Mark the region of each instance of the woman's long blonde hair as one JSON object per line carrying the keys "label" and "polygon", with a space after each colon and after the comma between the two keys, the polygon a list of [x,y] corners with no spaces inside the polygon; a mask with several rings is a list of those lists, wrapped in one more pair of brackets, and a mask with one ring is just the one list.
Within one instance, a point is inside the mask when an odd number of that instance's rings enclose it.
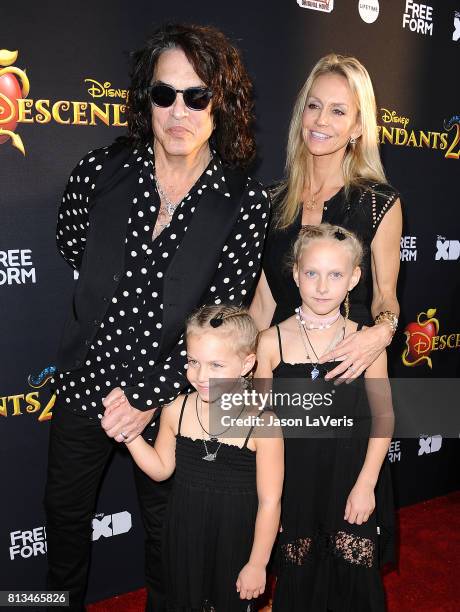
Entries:
{"label": "woman's long blonde hair", "polygon": [[375,95],[370,77],[365,67],[354,57],[348,57],[331,53],[317,62],[299,93],[294,107],[289,130],[286,165],[286,180],[276,189],[275,194],[282,198],[275,219],[276,226],[281,229],[290,225],[297,216],[302,205],[302,195],[306,186],[306,179],[311,162],[311,158],[304,141],[302,127],[302,118],[306,102],[315,81],[320,75],[335,74],[345,77],[355,98],[358,109],[358,118],[361,123],[362,134],[354,145],[348,144],[342,164],[345,192],[348,197],[350,187],[363,185],[365,181],[387,182],[379,154]]}

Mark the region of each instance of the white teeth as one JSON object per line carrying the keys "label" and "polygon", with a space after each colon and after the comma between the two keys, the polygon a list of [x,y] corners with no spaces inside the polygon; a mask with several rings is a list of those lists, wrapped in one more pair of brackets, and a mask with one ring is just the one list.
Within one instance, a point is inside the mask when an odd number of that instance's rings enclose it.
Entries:
{"label": "white teeth", "polygon": [[329,136],[318,132],[312,131],[310,132],[313,137],[316,138],[320,139],[325,140],[329,138]]}

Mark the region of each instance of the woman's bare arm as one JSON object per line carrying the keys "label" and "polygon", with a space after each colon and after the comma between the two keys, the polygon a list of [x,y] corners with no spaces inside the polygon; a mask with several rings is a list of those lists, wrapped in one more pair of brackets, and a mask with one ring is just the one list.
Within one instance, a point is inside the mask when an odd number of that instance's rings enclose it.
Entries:
{"label": "woman's bare arm", "polygon": [[276,303],[273,297],[264,272],[263,269],[251,304],[249,310],[250,315],[254,320],[259,331],[265,330],[270,326],[276,307]]}

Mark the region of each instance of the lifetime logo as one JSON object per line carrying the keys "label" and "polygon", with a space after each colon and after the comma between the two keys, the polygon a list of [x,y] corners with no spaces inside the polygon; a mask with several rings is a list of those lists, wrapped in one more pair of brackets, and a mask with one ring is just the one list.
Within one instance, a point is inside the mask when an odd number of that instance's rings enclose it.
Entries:
{"label": "lifetime logo", "polygon": [[93,533],[92,534],[92,540],[96,541],[101,537],[107,538],[126,533],[130,531],[132,527],[132,515],[127,511],[123,511],[112,515],[96,514],[92,522]]}
{"label": "lifetime logo", "polygon": [[426,454],[431,454],[439,451],[442,445],[442,435],[434,435],[432,436],[424,436],[420,437],[419,441],[419,445],[418,456]]}
{"label": "lifetime logo", "polygon": [[413,32],[419,33],[423,35],[428,35],[432,36],[433,30],[433,7],[425,4],[413,2],[412,0],[406,0],[405,11],[403,15],[403,30],[407,27]]}
{"label": "lifetime logo", "polygon": [[436,250],[435,260],[448,260],[453,261],[459,259],[460,255],[460,240],[447,240],[442,236],[438,236],[436,243]]}

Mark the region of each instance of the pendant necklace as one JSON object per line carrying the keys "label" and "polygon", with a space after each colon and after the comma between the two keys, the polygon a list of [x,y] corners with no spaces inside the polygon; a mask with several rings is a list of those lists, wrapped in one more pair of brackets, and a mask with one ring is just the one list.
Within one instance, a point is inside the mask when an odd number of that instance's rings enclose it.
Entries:
{"label": "pendant necklace", "polygon": [[[197,392],[195,404],[196,412],[197,419],[203,432],[209,437],[209,441],[216,443],[220,440],[217,439],[223,434],[230,429],[231,425],[218,434],[212,434],[205,430],[199,416],[198,411],[198,394]],[[219,450],[222,444],[220,441],[217,448],[213,453],[209,452],[205,438],[202,439],[206,455],[201,458],[206,461],[215,461]],[[237,418],[241,416],[245,407],[244,405]],[[201,407],[201,413],[202,411],[202,401],[200,397]]]}
{"label": "pendant necklace", "polygon": [[164,201],[166,205],[166,210],[169,216],[172,217],[177,207],[180,203],[181,202],[179,202],[175,204],[171,201],[163,190],[156,175],[156,173],[154,177],[154,178],[157,190],[160,196]]}
{"label": "pendant necklace", "polygon": [[314,193],[310,190],[309,189],[310,197],[305,203],[304,206],[307,210],[311,210],[310,211],[315,209],[317,205],[317,198],[322,189],[321,187],[316,193]]}
{"label": "pendant necklace", "polygon": [[[313,367],[310,374],[313,381],[319,376],[320,372],[318,368],[319,363],[319,359],[312,345],[305,327],[300,321],[300,317],[297,319],[300,333],[305,350],[307,359],[310,361]],[[336,343],[338,334],[336,335],[323,354],[324,354],[331,350]],[[316,359],[316,364],[310,356],[306,340],[307,340],[314,355]],[[345,325],[343,325],[342,334],[343,332],[342,341],[345,335]]]}

